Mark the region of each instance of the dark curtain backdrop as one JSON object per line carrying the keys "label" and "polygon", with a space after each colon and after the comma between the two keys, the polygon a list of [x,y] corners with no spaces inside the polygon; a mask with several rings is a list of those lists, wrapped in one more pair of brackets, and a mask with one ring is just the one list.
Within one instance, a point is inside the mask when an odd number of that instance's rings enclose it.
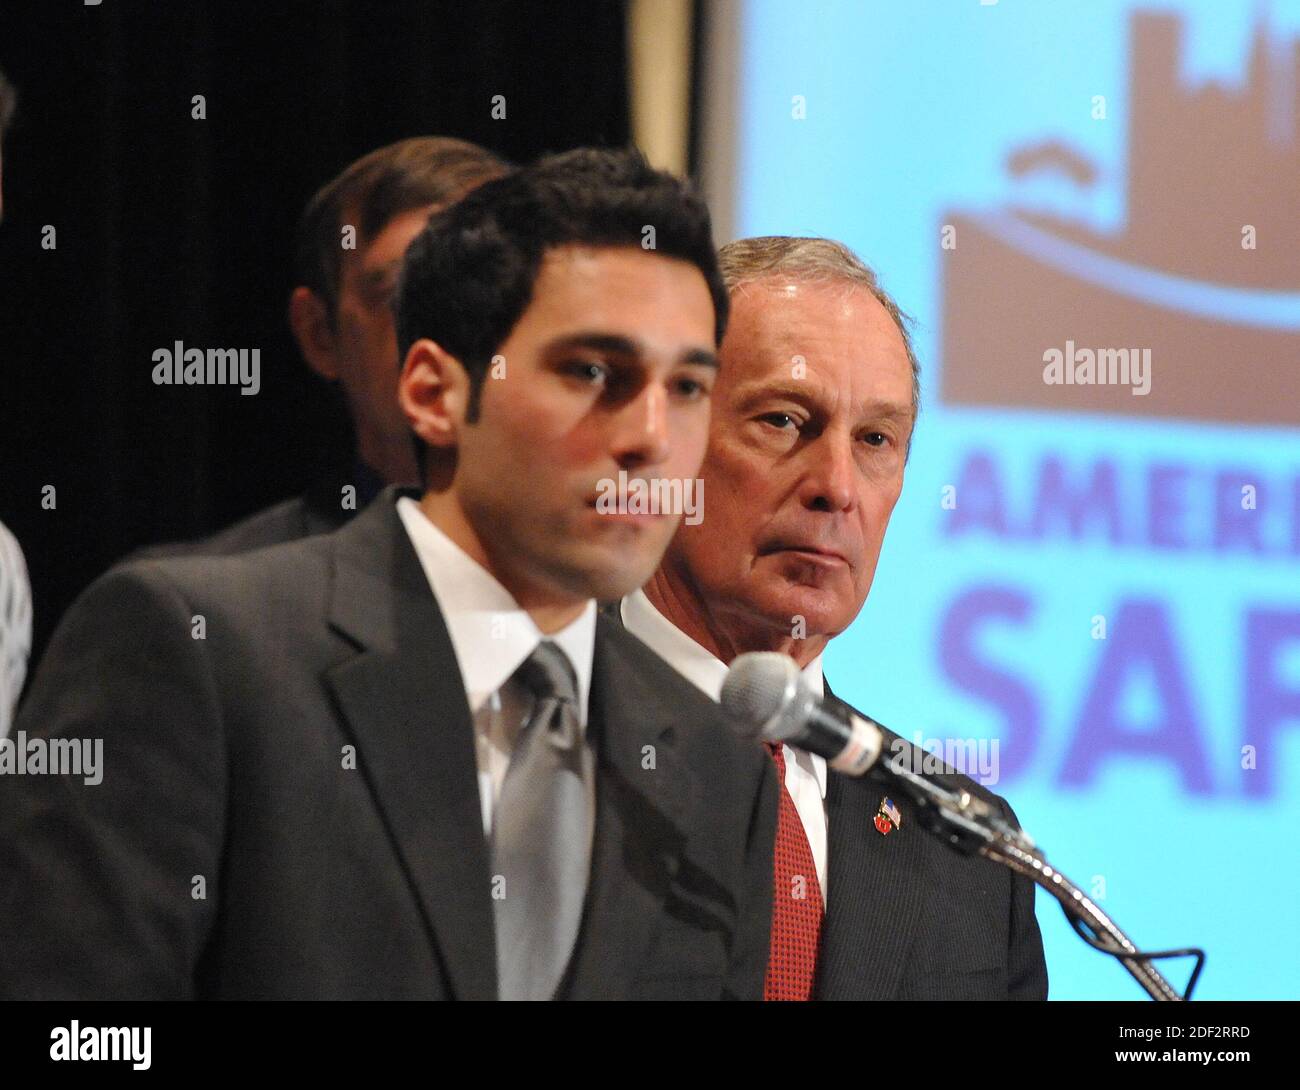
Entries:
{"label": "dark curtain backdrop", "polygon": [[[389,141],[416,134],[448,134],[476,141],[516,161],[582,144],[617,145],[628,141],[623,5],[617,0],[395,0],[373,3],[106,0],[88,8],[79,0],[4,1],[0,6],[0,65],[20,92],[19,113],[4,146],[5,221],[0,226],[0,517],[21,540],[32,572],[38,650],[73,597],[110,564],[142,544],[197,536],[304,488],[324,460],[346,456],[352,440],[334,398],[307,370],[295,351],[284,320],[293,226],[309,194],[352,159]],[[151,353],[178,340],[192,346],[261,348],[262,387],[258,396],[242,396],[237,387],[154,387]],[[191,119],[192,95],[206,96],[207,120]],[[491,118],[492,96],[505,95],[507,118]],[[54,485],[57,507],[42,510],[42,487]],[[41,248],[44,225],[54,226],[57,249]]]}

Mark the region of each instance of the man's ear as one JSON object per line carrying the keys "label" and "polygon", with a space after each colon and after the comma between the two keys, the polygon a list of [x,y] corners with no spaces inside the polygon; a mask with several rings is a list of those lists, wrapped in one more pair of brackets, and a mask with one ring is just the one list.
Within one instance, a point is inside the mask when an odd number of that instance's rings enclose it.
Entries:
{"label": "man's ear", "polygon": [[331,323],[326,303],[316,293],[306,286],[298,286],[292,291],[288,306],[288,321],[301,354],[315,373],[327,381],[337,381],[339,377],[336,356],[337,338]]}
{"label": "man's ear", "polygon": [[432,340],[422,339],[413,343],[406,356],[399,380],[398,394],[400,406],[413,431],[427,446],[435,449],[454,450],[458,443],[459,432],[464,423],[468,405],[469,377],[461,362]]}

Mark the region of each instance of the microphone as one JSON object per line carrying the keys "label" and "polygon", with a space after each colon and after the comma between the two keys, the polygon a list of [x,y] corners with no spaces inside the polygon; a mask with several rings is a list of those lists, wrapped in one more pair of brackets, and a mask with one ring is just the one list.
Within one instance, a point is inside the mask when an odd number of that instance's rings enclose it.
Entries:
{"label": "microphone", "polygon": [[964,789],[950,789],[908,768],[906,760],[880,760],[885,744],[884,728],[876,722],[826,702],[808,688],[792,658],[777,652],[748,652],[735,658],[721,690],[720,704],[738,736],[773,743],[785,743],[824,757],[832,769],[855,777],[870,774],[885,781],[919,807],[922,825],[942,836],[954,846],[968,853],[986,830],[1032,846],[1032,841],[1004,821],[990,804]]}
{"label": "microphone", "polygon": [[[1076,931],[1092,946],[1117,958],[1154,999],[1186,999],[1205,956],[1199,949],[1154,952],[1142,951],[1076,886],[1050,865],[1027,832],[1003,817],[991,804],[963,787],[948,788],[906,767],[907,763],[893,758],[880,762],[885,739],[883,726],[823,700],[808,688],[792,658],[777,652],[749,652],[736,657],[727,674],[718,701],[737,735],[746,739],[788,744],[825,757],[832,769],[854,776],[870,774],[912,801],[916,824],[965,856],[979,854],[1042,886],[1060,902]],[[1150,963],[1154,958],[1193,954],[1199,958],[1186,994],[1180,996]],[[890,747],[896,747],[903,741],[896,737]]]}
{"label": "microphone", "polygon": [[863,775],[878,762],[885,740],[880,725],[826,704],[806,686],[798,667],[789,656],[776,652],[748,652],[735,658],[721,689],[720,704],[738,734],[770,743],[785,743],[824,757],[832,769],[854,776]]}

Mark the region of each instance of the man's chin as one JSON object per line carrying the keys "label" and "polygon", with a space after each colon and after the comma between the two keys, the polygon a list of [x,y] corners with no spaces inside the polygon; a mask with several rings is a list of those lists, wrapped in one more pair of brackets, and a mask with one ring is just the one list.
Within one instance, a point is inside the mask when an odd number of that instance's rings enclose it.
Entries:
{"label": "man's chin", "polygon": [[552,569],[567,588],[576,595],[601,601],[612,601],[624,597],[645,584],[658,565],[662,550],[639,548],[635,550],[593,547],[582,550],[581,554],[567,557]]}
{"label": "man's chin", "polygon": [[830,638],[847,628],[862,607],[852,591],[833,585],[817,587],[794,585],[781,581],[781,585],[759,588],[750,600],[756,614],[775,627],[793,630],[800,621],[803,635],[807,637],[824,635]]}

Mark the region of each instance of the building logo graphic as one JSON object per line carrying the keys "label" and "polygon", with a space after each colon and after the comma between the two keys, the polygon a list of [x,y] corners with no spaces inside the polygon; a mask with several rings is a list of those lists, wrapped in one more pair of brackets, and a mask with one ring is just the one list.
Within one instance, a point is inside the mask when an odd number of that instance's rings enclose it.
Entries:
{"label": "building logo graphic", "polygon": [[[956,246],[944,252],[941,397],[947,404],[1021,407],[1300,427],[1300,39],[1276,44],[1261,23],[1255,30],[1242,92],[1211,85],[1191,89],[1179,76],[1182,22],[1168,14],[1138,13],[1133,17],[1124,227],[1110,234],[1058,215],[1013,204],[988,213],[950,212],[942,221],[955,227]],[[1066,342],[1151,361],[1145,396],[1135,397],[1131,387],[1104,381],[1045,381],[1044,360]],[[1006,166],[1013,181],[1053,173],[1081,191],[1097,184],[1098,172],[1085,156],[1058,140],[1012,151]]]}

